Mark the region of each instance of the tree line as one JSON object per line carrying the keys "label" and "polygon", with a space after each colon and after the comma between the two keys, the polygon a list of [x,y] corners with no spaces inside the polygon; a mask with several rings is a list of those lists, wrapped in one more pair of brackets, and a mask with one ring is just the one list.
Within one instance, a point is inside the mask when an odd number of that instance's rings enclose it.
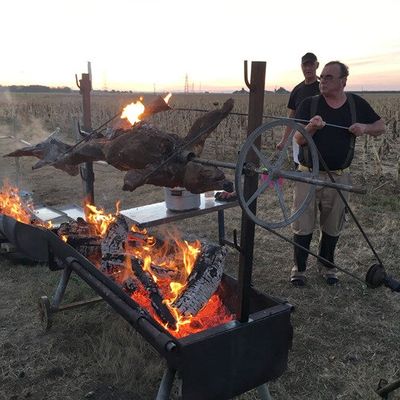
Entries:
{"label": "tree line", "polygon": [[42,85],[26,85],[28,86],[21,85],[1,86],[0,84],[0,92],[4,92],[23,93],[72,93],[72,89],[68,87],[50,87]]}

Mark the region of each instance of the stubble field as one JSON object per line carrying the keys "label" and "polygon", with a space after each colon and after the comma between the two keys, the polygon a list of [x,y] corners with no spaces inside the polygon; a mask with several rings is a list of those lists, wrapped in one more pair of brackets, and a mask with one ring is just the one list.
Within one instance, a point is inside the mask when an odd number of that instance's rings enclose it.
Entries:
{"label": "stubble field", "polygon": [[[108,306],[102,303],[57,314],[52,329],[46,333],[41,329],[37,304],[39,296],[53,294],[60,275],[43,265],[27,265],[0,258],[0,399],[154,399],[165,367],[164,362],[144,340],[117,314]],[[286,299],[296,308],[292,316],[294,337],[287,370],[278,380],[268,383],[273,399],[377,399],[376,388],[381,377],[390,382],[400,378],[399,344],[400,340],[400,295],[385,288],[371,289],[341,272],[339,285],[329,288],[317,274],[314,259],[310,258],[307,287],[299,289],[291,286],[287,279],[292,265],[292,250],[290,245],[257,226],[255,243],[253,285],[259,290],[270,295]],[[366,94],[365,96],[387,123],[387,134],[375,139],[359,138],[352,170],[355,183],[366,185],[367,195],[351,195],[350,205],[390,275],[400,277],[400,200],[399,159],[400,149],[400,129],[399,125],[400,94]],[[20,140],[38,143],[59,126],[59,137],[72,143],[76,140],[75,127],[81,116],[81,99],[79,95],[11,95],[2,93],[0,97],[0,156],[24,145]],[[0,180],[8,179],[21,189],[32,192],[35,202],[49,205],[82,204],[82,184],[79,177],[73,177],[50,167],[33,170],[34,158],[14,159],[0,157]],[[121,208],[131,208],[163,200],[163,189],[145,185],[131,193],[122,191],[123,174],[110,166],[95,164],[95,201],[111,213],[116,200],[121,200]],[[207,141],[203,157],[234,162],[246,135],[246,117],[232,115],[223,121]],[[375,260],[371,251],[354,223],[348,220],[338,245],[336,263],[362,278]],[[101,125],[138,96],[114,95],[93,95],[92,104],[93,128]],[[200,112],[169,111],[152,117],[152,122],[168,131],[184,135]],[[173,95],[170,104],[177,108],[212,109],[231,96],[211,94]],[[175,224],[182,232],[217,241],[217,217],[209,215]],[[72,277],[65,296],[65,302],[85,299],[94,295],[78,277]],[[287,97],[283,95],[267,95],[265,101],[265,116],[285,116]],[[225,212],[227,236],[231,238],[233,229],[240,229],[241,209],[235,206]],[[238,254],[229,248],[226,266],[227,273],[237,276]],[[248,96],[236,95],[234,112],[247,113]],[[257,399],[257,391],[252,391],[238,397],[242,399]],[[279,232],[290,237],[290,228],[282,228]],[[312,250],[317,249],[317,235],[313,235]],[[272,143],[279,141],[279,131],[270,138]],[[400,398],[400,389],[394,393],[394,398]],[[152,96],[146,95],[143,103],[150,101]]]}

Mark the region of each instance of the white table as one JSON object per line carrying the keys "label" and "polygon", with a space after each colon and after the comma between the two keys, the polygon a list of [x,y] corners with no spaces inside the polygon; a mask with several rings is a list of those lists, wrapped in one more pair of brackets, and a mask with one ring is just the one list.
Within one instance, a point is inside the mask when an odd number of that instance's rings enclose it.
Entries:
{"label": "white table", "polygon": [[218,229],[220,242],[225,238],[224,215],[224,210],[238,205],[237,201],[224,202],[218,201],[213,197],[207,197],[203,194],[200,195],[200,207],[196,209],[181,211],[172,211],[167,209],[165,202],[161,202],[119,211],[121,214],[131,222],[136,223],[140,228],[151,227],[197,216],[209,213],[216,212],[218,213]]}

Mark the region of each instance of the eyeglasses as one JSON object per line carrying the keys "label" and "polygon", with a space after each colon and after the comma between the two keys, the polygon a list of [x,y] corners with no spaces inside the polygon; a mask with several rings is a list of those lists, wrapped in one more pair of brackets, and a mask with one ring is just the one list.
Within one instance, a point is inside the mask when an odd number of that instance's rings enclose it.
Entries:
{"label": "eyeglasses", "polygon": [[334,76],[329,74],[325,75],[322,75],[321,73],[320,77],[320,81],[327,81],[329,82],[333,80],[334,79],[339,79],[343,78],[343,76],[335,77]]}

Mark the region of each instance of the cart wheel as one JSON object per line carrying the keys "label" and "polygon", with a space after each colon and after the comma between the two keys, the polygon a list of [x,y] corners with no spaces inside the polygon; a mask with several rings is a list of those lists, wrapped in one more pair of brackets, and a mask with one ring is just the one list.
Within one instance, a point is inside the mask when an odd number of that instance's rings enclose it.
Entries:
{"label": "cart wheel", "polygon": [[40,297],[38,305],[39,305],[39,313],[41,324],[43,328],[45,331],[49,330],[52,324],[52,320],[51,315],[52,315],[50,302],[47,296],[43,296],[41,297]]}
{"label": "cart wheel", "polygon": [[[258,225],[267,229],[274,229],[287,226],[297,219],[306,209],[315,191],[315,185],[309,184],[309,190],[304,200],[297,209],[292,210],[292,203],[294,184],[297,176],[313,178],[318,178],[319,171],[318,152],[313,141],[302,125],[298,124],[291,120],[275,121],[261,125],[250,134],[241,149],[235,171],[235,183],[239,204],[249,218]],[[305,139],[311,154],[311,165],[310,172],[303,172],[295,171],[292,156],[292,140],[296,131],[300,132]],[[259,182],[256,189],[251,193],[245,196],[244,179],[246,175],[259,174]],[[282,151],[276,150],[274,136],[282,136],[287,127],[291,128],[291,132]],[[251,205],[257,199],[257,216]],[[287,174],[285,179],[281,178],[281,173]]]}

